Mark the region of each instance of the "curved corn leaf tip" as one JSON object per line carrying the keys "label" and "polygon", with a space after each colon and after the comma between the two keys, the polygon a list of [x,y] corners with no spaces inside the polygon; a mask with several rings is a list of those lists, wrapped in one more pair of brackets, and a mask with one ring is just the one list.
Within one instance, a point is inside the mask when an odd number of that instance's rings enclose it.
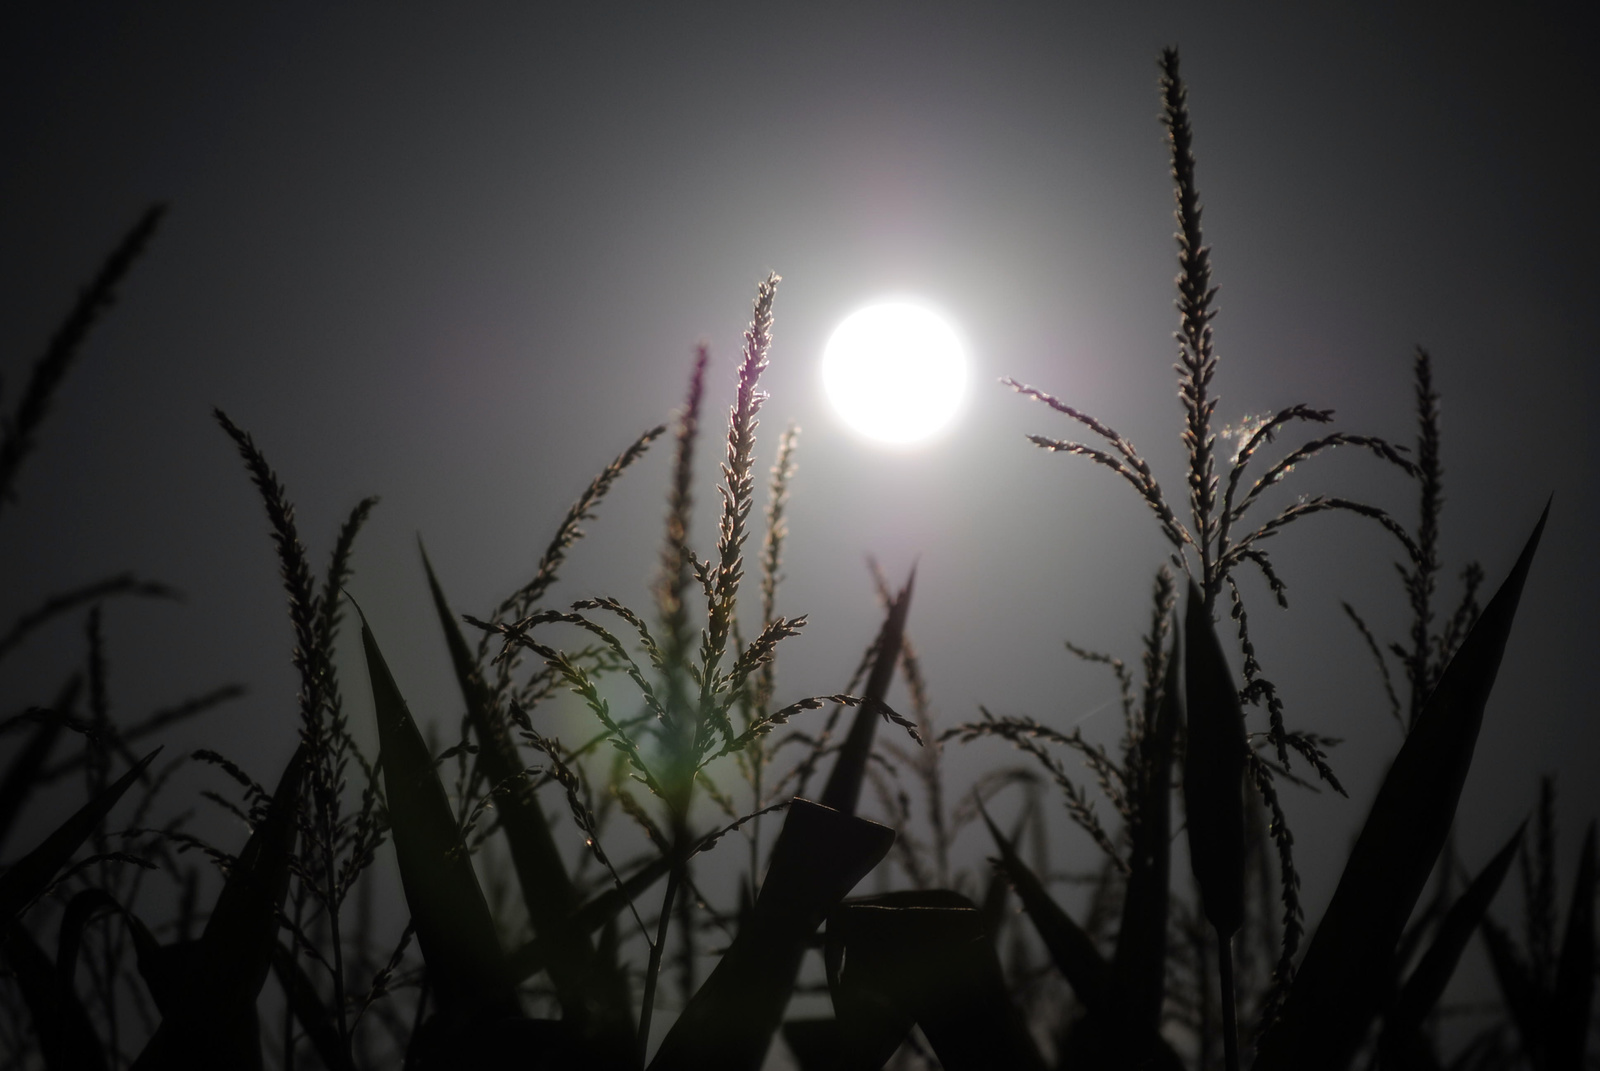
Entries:
{"label": "curved corn leaf tip", "polygon": [[1044,1068],[1018,1008],[1010,999],[996,953],[984,929],[980,912],[964,897],[945,889],[873,897],[843,903],[828,917],[829,959],[840,965],[829,974],[847,1067],[879,1067],[914,1021],[921,1026],[942,1067],[956,1071]]}
{"label": "curved corn leaf tip", "polygon": [[1147,727],[1140,748],[1141,782],[1132,824],[1130,868],[1112,968],[1132,1021],[1148,1036],[1155,1036],[1160,1028],[1166,978],[1166,938],[1170,877],[1170,786],[1176,728],[1183,716],[1179,674],[1179,638],[1174,630],[1159,709],[1145,715],[1154,719]]}
{"label": "curved corn leaf tip", "polygon": [[1014,848],[985,813],[983,817],[1001,854],[999,866],[1004,870],[1052,959],[1083,1005],[1093,1013],[1105,1015],[1121,1015],[1111,968],[1087,934],[1049,895],[1043,884],[1019,857]]}
{"label": "curved corn leaf tip", "polygon": [[114,911],[123,918],[135,947],[136,955],[142,959],[152,954],[159,946],[146,925],[111,894],[100,888],[89,888],[73,895],[63,912],[58,931],[56,971],[62,985],[69,990],[74,988],[76,966],[84,928],[92,918],[104,911]]}
{"label": "curved corn leaf tip", "polygon": [[161,749],[157,748],[148,754],[119,778],[73,814],[32,851],[11,865],[0,877],[0,926],[9,925],[39,895],[44,891],[82,843],[104,819],[128,788],[146,769]]}
{"label": "curved corn leaf tip", "polygon": [[1585,1051],[1594,986],[1595,964],[1595,939],[1594,906],[1596,874],[1596,827],[1592,821],[1587,830],[1569,911],[1566,931],[1557,967],[1556,986],[1550,1014],[1549,1067],[1552,1071],[1578,1071],[1585,1066]]}
{"label": "curved corn leaf tip", "polygon": [[1515,565],[1453,657],[1386,775],[1277,1021],[1265,1031],[1258,1046],[1255,1071],[1330,1071],[1347,1066],[1368,1029],[1392,967],[1394,950],[1447,835],[1471,761],[1483,715],[1511,629],[1518,602],[1548,515],[1548,503]]}
{"label": "curved corn leaf tip", "polygon": [[849,734],[843,744],[820,799],[823,805],[848,814],[854,814],[865,776],[881,705],[885,700],[899,659],[915,578],[914,567],[906,584],[895,597],[875,642],[877,654],[864,691],[866,701],[856,710]]}
{"label": "curved corn leaf tip", "polygon": [[1191,865],[1199,886],[1206,916],[1224,940],[1239,930],[1244,914],[1244,774],[1247,744],[1238,692],[1202,595],[1191,580],[1188,591],[1185,624],[1186,641],[1185,692],[1188,729],[1183,780]]}
{"label": "curved corn leaf tip", "polygon": [[403,889],[432,986],[443,1013],[450,1019],[485,1021],[519,1014],[519,1004],[500,950],[492,918],[432,758],[385,661],[367,621],[362,614],[362,639],[378,726],[385,793]]}
{"label": "curved corn leaf tip", "polygon": [[1432,943],[1401,989],[1393,1005],[1384,1017],[1382,1045],[1396,1051],[1407,1045],[1411,1036],[1418,1032],[1444,991],[1472,935],[1477,929],[1509,870],[1523,836],[1524,823],[1451,907],[1442,921]]}
{"label": "curved corn leaf tip", "polygon": [[275,943],[272,953],[272,968],[284,993],[289,1007],[305,1032],[323,1065],[331,1071],[355,1071],[349,1051],[340,1042],[338,1030],[311,981],[294,955],[280,943]]}
{"label": "curved corn leaf tip", "polygon": [[732,944],[669,1031],[649,1066],[652,1071],[716,1068],[720,1071],[758,1071],[783,1018],[803,955],[824,918],[891,849],[896,835],[890,827],[796,797],[788,810],[755,905]]}
{"label": "curved corn leaf tip", "polygon": [[11,968],[12,976],[29,1009],[44,1065],[50,1071],[98,1071],[107,1067],[100,1039],[85,1009],[71,988],[63,985],[48,955],[21,925],[14,922],[7,926],[4,941],[0,941],[0,954]]}
{"label": "curved corn leaf tip", "polygon": [[[478,761],[497,794],[496,804],[528,916],[536,935],[546,938],[545,960],[565,1016],[584,1018],[589,1004],[584,986],[594,966],[594,951],[586,932],[563,924],[578,905],[577,895],[511,737],[504,714],[495,703],[419,539],[419,547],[432,598],[471,725],[480,745]],[[621,1009],[613,1009],[612,1019],[627,1019]]]}

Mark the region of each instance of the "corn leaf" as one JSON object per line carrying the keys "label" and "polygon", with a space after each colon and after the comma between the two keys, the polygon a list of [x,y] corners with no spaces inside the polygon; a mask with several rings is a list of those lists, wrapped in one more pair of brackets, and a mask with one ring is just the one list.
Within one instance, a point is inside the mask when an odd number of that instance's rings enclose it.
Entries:
{"label": "corn leaf", "polygon": [[985,931],[980,912],[965,898],[945,890],[935,890],[927,892],[876,897],[844,903],[828,917],[828,934],[830,982],[848,1067],[878,1067],[896,1047],[913,1021],[920,1025],[943,1067],[952,1071],[1043,1071],[1044,1064],[1010,995],[992,942]]}
{"label": "corn leaf", "polygon": [[1159,1032],[1166,977],[1166,936],[1169,894],[1171,822],[1170,801],[1174,740],[1183,712],[1179,689],[1179,640],[1174,634],[1158,711],[1146,713],[1154,721],[1147,726],[1139,747],[1140,779],[1132,826],[1128,880],[1112,967],[1117,984],[1127,1003],[1127,1013],[1145,1037],[1153,1037]]}
{"label": "corn leaf", "polygon": [[362,639],[377,717],[385,793],[402,885],[433,990],[443,1014],[452,1022],[479,1021],[517,1015],[520,1007],[498,944],[494,924],[432,758],[385,661],[369,625],[362,616]]}
{"label": "corn leaf", "polygon": [[1011,844],[985,814],[984,819],[1001,854],[999,862],[1056,966],[1071,986],[1079,1001],[1094,1014],[1120,1017],[1123,1013],[1118,1001],[1112,969],[1088,935],[1051,897],[1041,881],[1021,859]]}
{"label": "corn leaf", "polygon": [[5,942],[0,942],[0,950],[29,1009],[45,1067],[51,1071],[99,1071],[107,1066],[98,1034],[74,991],[62,983],[47,954],[21,925],[14,922],[7,927]]}
{"label": "corn leaf", "polygon": [[1187,735],[1183,781],[1191,865],[1199,886],[1206,916],[1223,940],[1237,932],[1244,918],[1244,775],[1247,746],[1238,690],[1201,594],[1191,580],[1188,591],[1185,626],[1187,653],[1185,668]]}
{"label": "corn leaf", "polygon": [[877,723],[898,662],[915,579],[914,569],[905,586],[894,599],[876,641],[877,654],[866,685],[864,701],[856,712],[850,729],[820,799],[822,804],[847,814],[854,814],[860,795]]}
{"label": "corn leaf", "polygon": [[1517,831],[1451,907],[1442,921],[1431,945],[1407,980],[1384,1018],[1382,1043],[1386,1051],[1396,1052],[1413,1043],[1413,1035],[1419,1034],[1424,1021],[1442,995],[1471,937],[1478,927],[1510,868],[1523,835],[1523,826]]}
{"label": "corn leaf", "polygon": [[607,1033],[630,1039],[633,1032],[628,1007],[593,1000],[594,972],[599,966],[587,930],[565,923],[578,906],[576,894],[509,731],[504,713],[496,706],[424,549],[422,558],[434,604],[471,725],[481,747],[477,759],[494,790],[501,821],[532,928],[542,942],[542,961],[549,971],[565,1018],[587,1024],[593,1006],[599,1006]]}
{"label": "corn leaf", "polygon": [[332,1071],[354,1071],[354,1066],[349,1053],[341,1043],[337,1026],[322,1003],[314,985],[292,953],[280,943],[275,943],[272,953],[272,968],[291,1010],[303,1029],[324,1066]]}
{"label": "corn leaf", "polygon": [[1553,1071],[1578,1071],[1585,1066],[1585,1049],[1594,987],[1595,961],[1594,903],[1596,876],[1596,827],[1592,821],[1587,830],[1568,916],[1566,931],[1557,967],[1555,994],[1550,1009],[1549,1068]]}
{"label": "corn leaf", "polygon": [[652,1071],[685,1071],[703,1068],[758,1071],[787,1007],[802,956],[824,918],[874,866],[887,855],[896,835],[889,827],[797,797],[789,808],[756,903],[726,953],[672,1027],[649,1066]]}
{"label": "corn leaf", "polygon": [[1485,707],[1509,636],[1517,604],[1548,515],[1548,504],[1514,567],[1456,653],[1424,707],[1383,782],[1277,1021],[1264,1032],[1257,1049],[1256,1071],[1333,1071],[1350,1063],[1371,1022],[1392,967],[1394,951],[1446,837],[1469,768]]}
{"label": "corn leaf", "polygon": [[234,863],[205,928],[176,984],[168,976],[157,999],[164,1006],[162,1023],[134,1065],[137,1071],[216,1066],[261,1066],[256,1000],[270,968],[279,926],[279,915],[287,891],[297,826],[300,786],[308,756],[303,745],[295,751],[280,777],[267,812]]}
{"label": "corn leaf", "polygon": [[37,783],[47,757],[62,729],[61,721],[49,719],[40,722],[29,736],[26,744],[16,754],[0,780],[0,847],[2,847],[21,809]]}
{"label": "corn leaf", "polygon": [[130,785],[140,776],[159,752],[158,747],[73,814],[32,851],[11,865],[0,877],[0,925],[10,925],[38,895],[44,891],[82,843],[105,818]]}

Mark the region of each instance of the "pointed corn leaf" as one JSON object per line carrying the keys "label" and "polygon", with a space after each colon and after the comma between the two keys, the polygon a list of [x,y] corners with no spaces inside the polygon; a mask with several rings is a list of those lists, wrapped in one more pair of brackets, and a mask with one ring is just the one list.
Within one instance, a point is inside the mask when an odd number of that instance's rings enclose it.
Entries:
{"label": "pointed corn leaf", "polygon": [[434,763],[366,621],[362,617],[362,638],[378,725],[384,785],[402,884],[433,991],[445,1016],[452,1020],[483,1021],[517,1015],[520,1009],[499,945],[492,919]]}
{"label": "pointed corn leaf", "polygon": [[1183,780],[1191,865],[1200,888],[1205,915],[1223,939],[1236,933],[1243,921],[1245,841],[1244,822],[1244,775],[1247,746],[1238,690],[1201,594],[1191,580],[1188,590],[1185,626],[1187,649],[1185,684],[1188,729]]}
{"label": "pointed corn leaf", "polygon": [[1001,854],[1000,865],[1007,875],[1052,959],[1082,1004],[1093,1013],[1118,1017],[1123,1014],[1115,988],[1116,983],[1110,966],[1087,934],[1051,897],[1041,881],[1021,859],[1011,844],[985,814],[984,819]]}
{"label": "pointed corn leaf", "polygon": [[960,895],[937,889],[938,898],[873,897],[841,904],[828,918],[829,961],[841,965],[829,974],[847,1067],[876,1068],[894,1050],[913,1020],[921,1026],[941,1064],[950,1071],[1043,1071],[1044,1065],[1017,1006],[1012,1003],[996,954],[977,909]]}
{"label": "pointed corn leaf", "polygon": [[504,713],[497,708],[424,549],[420,549],[429,587],[472,728],[480,744],[478,762],[497,793],[498,810],[531,925],[543,943],[543,964],[550,972],[565,1018],[587,1025],[594,1005],[600,1010],[606,1032],[631,1038],[633,1031],[628,1006],[594,1000],[593,989],[601,981],[593,974],[598,967],[587,930],[567,925],[568,916],[578,907],[577,896],[550,831],[549,825],[511,738]]}
{"label": "pointed corn leaf", "polygon": [[1594,986],[1595,966],[1595,939],[1594,906],[1596,875],[1596,827],[1592,821],[1587,830],[1569,911],[1565,936],[1557,967],[1556,986],[1550,1014],[1549,1067],[1552,1071],[1578,1071],[1585,1066],[1585,1051]]}
{"label": "pointed corn leaf", "polygon": [[1331,1071],[1348,1065],[1370,1024],[1392,967],[1394,951],[1446,837],[1470,765],[1485,707],[1509,636],[1516,607],[1548,515],[1548,504],[1513,569],[1456,653],[1424,707],[1383,782],[1277,1021],[1262,1034],[1255,1071]]}
{"label": "pointed corn leaf", "polygon": [[19,924],[13,922],[7,928],[4,942],[0,942],[0,950],[29,1009],[45,1066],[50,1071],[99,1071],[107,1066],[100,1039],[82,1004],[71,988],[63,985],[47,954]]}
{"label": "pointed corn leaf", "polygon": [[1507,874],[1522,839],[1524,827],[1520,827],[1447,912],[1430,947],[1403,986],[1394,1004],[1384,1018],[1383,1044],[1397,1053],[1408,1046],[1412,1035],[1419,1033],[1425,1019],[1442,995],[1471,937],[1478,927]]}
{"label": "pointed corn leaf", "polygon": [[849,734],[842,746],[820,800],[822,804],[848,814],[854,814],[858,804],[881,706],[885,699],[899,659],[915,578],[914,569],[906,584],[893,601],[876,641],[877,653],[865,690],[866,702],[856,711]]}
{"label": "pointed corn leaf", "polygon": [[[585,934],[592,934],[606,925],[634,899],[641,895],[670,871],[674,860],[667,854],[656,858],[625,879],[620,887],[614,886],[596,895],[570,914],[561,927]],[[549,965],[551,941],[537,937],[508,954],[507,961],[512,977],[517,983],[525,980]]]}
{"label": "pointed corn leaf", "polygon": [[285,995],[286,1000],[324,1066],[332,1071],[355,1071],[349,1052],[341,1044],[337,1027],[323,1005],[314,985],[297,960],[281,943],[276,943],[272,951],[272,968]]}
{"label": "pointed corn leaf", "polygon": [[[282,905],[287,892],[296,833],[301,781],[309,758],[303,744],[291,757],[281,775],[266,814],[238,856],[204,930],[181,973],[170,971],[151,989],[163,1011],[162,1023],[135,1063],[136,1071],[198,1068],[210,1066],[260,1066],[259,1029],[255,1003],[271,967]],[[154,992],[158,984],[168,992]]]}
{"label": "pointed corn leaf", "polygon": [[10,866],[0,877],[0,926],[8,925],[39,895],[44,891],[82,843],[104,819],[128,788],[144,771],[159,752],[158,748],[147,755],[116,781],[72,815],[31,852]]}
{"label": "pointed corn leaf", "polygon": [[1489,955],[1490,965],[1505,1006],[1510,1013],[1526,1052],[1543,1051],[1546,1039],[1546,1010],[1547,998],[1527,967],[1518,957],[1510,936],[1487,915],[1480,923],[1480,930]]}
{"label": "pointed corn leaf", "polygon": [[62,728],[60,721],[48,720],[37,724],[24,746],[15,756],[0,782],[0,846],[2,846],[24,804],[38,781],[40,772]]}
{"label": "pointed corn leaf", "polygon": [[686,1071],[708,1067],[724,1071],[758,1071],[787,1006],[803,954],[826,915],[888,853],[896,835],[889,827],[797,797],[789,808],[755,906],[726,953],[672,1027],[649,1066],[652,1071]]}
{"label": "pointed corn leaf", "polygon": [[1100,953],[1087,933],[1055,902],[1041,882],[985,813],[984,819],[1001,853],[1000,866],[1009,878],[1052,959],[1094,1021],[1096,1061],[1125,1067],[1146,1067],[1178,1071],[1183,1064],[1161,1036],[1150,1032],[1134,1016],[1129,999],[1121,991],[1113,966]]}
{"label": "pointed corn leaf", "polygon": [[1170,872],[1170,787],[1176,729],[1183,716],[1179,674],[1179,639],[1174,633],[1160,705],[1143,738],[1138,759],[1142,767],[1142,782],[1132,825],[1130,868],[1112,971],[1127,1002],[1130,1017],[1148,1037],[1159,1033],[1166,978],[1166,941]]}

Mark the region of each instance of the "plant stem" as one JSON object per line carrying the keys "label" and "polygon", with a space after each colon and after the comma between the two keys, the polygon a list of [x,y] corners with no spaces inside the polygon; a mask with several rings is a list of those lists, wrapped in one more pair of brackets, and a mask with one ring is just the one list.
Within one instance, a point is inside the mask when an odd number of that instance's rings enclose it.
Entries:
{"label": "plant stem", "polygon": [[682,876],[683,866],[681,862],[670,871],[659,918],[656,939],[649,956],[640,1013],[638,1040],[639,1066],[644,1066],[647,1051],[655,994],[662,956],[670,924],[672,907]]}
{"label": "plant stem", "polygon": [[1221,1007],[1223,1018],[1223,1034],[1226,1071],[1239,1071],[1239,1063],[1233,969],[1231,950],[1231,937],[1223,934],[1218,929],[1218,959],[1221,994]]}

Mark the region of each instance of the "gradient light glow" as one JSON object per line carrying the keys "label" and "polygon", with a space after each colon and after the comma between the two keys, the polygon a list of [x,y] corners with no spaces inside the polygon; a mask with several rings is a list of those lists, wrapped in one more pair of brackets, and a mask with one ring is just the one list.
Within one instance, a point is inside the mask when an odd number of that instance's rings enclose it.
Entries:
{"label": "gradient light glow", "polygon": [[947,322],[925,307],[903,301],[871,305],[850,315],[835,329],[826,346],[821,369],[828,397],[847,424],[863,435],[884,442],[902,444],[925,440],[948,425],[958,410],[966,383],[966,361],[959,338]]}

